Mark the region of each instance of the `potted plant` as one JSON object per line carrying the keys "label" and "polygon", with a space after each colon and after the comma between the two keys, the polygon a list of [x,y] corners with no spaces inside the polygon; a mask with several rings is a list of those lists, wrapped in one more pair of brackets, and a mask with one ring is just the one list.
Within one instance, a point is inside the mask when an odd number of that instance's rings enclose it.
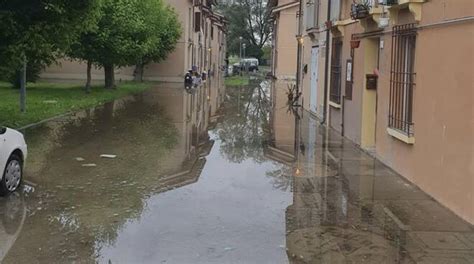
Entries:
{"label": "potted plant", "polygon": [[360,39],[353,39],[350,41],[351,49],[354,49],[359,48],[360,44]]}
{"label": "potted plant", "polygon": [[352,19],[361,19],[365,18],[369,16],[370,6],[370,4],[368,0],[364,0],[363,2],[359,3],[354,2],[351,6],[351,15]]}

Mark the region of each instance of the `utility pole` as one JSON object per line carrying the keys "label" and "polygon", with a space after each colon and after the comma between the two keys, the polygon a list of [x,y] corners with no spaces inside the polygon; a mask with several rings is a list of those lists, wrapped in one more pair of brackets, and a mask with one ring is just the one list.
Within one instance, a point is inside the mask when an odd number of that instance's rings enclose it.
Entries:
{"label": "utility pole", "polygon": [[20,75],[20,111],[23,113],[27,112],[26,111],[26,78],[27,66],[26,57],[24,56],[23,64],[22,67]]}

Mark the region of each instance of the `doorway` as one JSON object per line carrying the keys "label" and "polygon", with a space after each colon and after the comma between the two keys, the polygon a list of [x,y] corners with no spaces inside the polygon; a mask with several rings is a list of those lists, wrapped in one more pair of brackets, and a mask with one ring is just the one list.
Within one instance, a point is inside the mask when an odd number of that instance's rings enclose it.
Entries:
{"label": "doorway", "polygon": [[[373,38],[368,38],[364,40],[365,52],[364,74],[365,74],[363,94],[362,95],[362,120],[361,143],[361,147],[371,152],[374,151],[376,140],[376,124],[377,102],[377,93],[378,73],[379,65],[380,43],[380,38],[375,37]],[[368,83],[370,78],[372,78],[372,84]]]}

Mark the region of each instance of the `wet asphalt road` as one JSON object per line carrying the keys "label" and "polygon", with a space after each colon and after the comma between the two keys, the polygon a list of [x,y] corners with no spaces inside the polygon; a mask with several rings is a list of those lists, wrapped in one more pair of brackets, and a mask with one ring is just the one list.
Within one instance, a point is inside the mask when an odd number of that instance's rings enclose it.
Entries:
{"label": "wet asphalt road", "polygon": [[[249,87],[228,87],[217,92],[205,87],[187,92],[180,86],[162,85],[139,95],[109,103],[102,107],[78,113],[25,131],[30,153],[23,192],[0,200],[0,258],[6,263],[293,263],[474,263],[474,228],[457,217],[417,188],[334,132],[323,127],[309,114],[287,107],[286,84],[255,80]],[[102,154],[115,154],[117,158],[100,158]]]}

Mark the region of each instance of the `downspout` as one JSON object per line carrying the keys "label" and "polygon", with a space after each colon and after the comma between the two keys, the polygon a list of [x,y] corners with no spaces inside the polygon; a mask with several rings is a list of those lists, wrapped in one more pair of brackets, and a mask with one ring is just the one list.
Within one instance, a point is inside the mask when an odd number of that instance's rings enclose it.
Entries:
{"label": "downspout", "polygon": [[297,49],[297,62],[296,83],[296,93],[295,98],[297,98],[298,99],[293,102],[297,104],[293,106],[300,106],[299,102],[300,98],[299,93],[300,95],[300,90],[301,80],[300,80],[302,64],[301,62],[302,58],[301,59],[302,43],[302,19],[303,15],[302,2],[304,0],[300,0],[299,3],[298,25],[297,44],[298,42]]}
{"label": "downspout", "polygon": [[324,87],[324,100],[323,119],[320,124],[322,124],[326,123],[327,119],[328,97],[328,93],[329,71],[329,58],[330,52],[329,54],[330,46],[330,28],[329,28],[331,17],[331,0],[328,0],[327,18],[326,27],[326,37],[325,66]]}

